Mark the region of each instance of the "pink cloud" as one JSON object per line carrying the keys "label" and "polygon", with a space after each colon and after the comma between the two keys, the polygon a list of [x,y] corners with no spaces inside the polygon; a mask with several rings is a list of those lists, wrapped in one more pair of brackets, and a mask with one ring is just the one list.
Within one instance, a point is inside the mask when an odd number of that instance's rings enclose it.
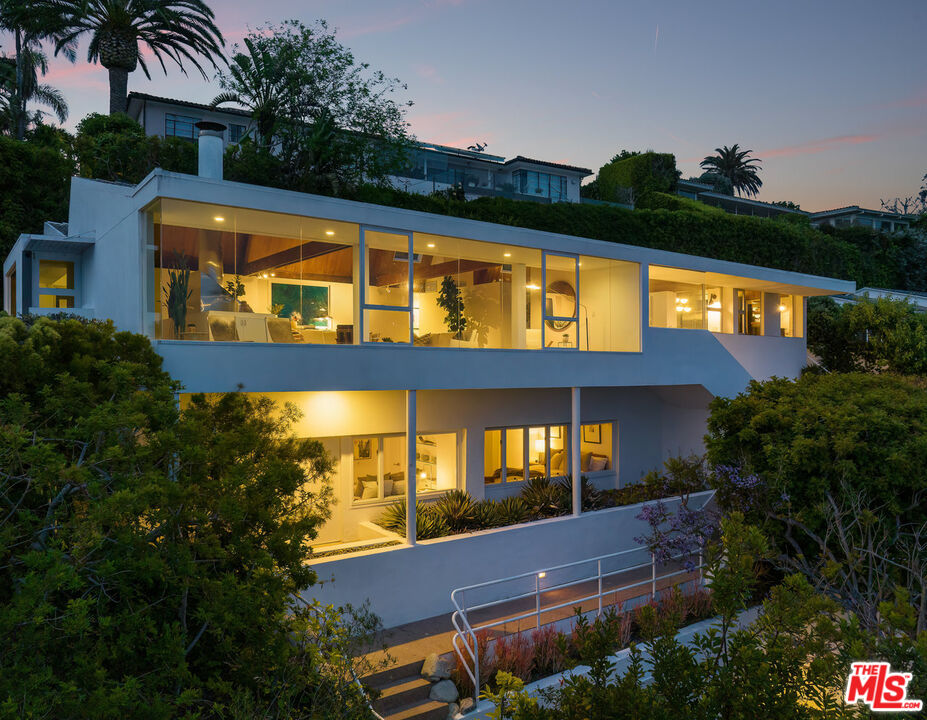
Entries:
{"label": "pink cloud", "polygon": [[873,142],[881,138],[880,134],[860,134],[856,135],[847,135],[831,137],[794,145],[760,151],[756,155],[761,158],[780,157],[786,157],[813,154],[823,152],[847,145],[855,145]]}
{"label": "pink cloud", "polygon": [[425,79],[439,84],[443,84],[444,80],[437,69],[434,66],[426,64],[420,64],[415,66],[415,71],[418,76]]}

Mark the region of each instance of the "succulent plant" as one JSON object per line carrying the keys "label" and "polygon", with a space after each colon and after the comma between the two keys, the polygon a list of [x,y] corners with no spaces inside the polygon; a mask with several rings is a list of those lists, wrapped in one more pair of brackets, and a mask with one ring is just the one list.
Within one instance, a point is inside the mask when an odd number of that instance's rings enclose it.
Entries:
{"label": "succulent plant", "polygon": [[[600,509],[606,506],[605,498],[602,492],[594,487],[587,477],[581,476],[581,502],[583,511],[588,511]],[[565,496],[566,507],[568,511],[572,506],[572,476],[558,478],[557,482]]]}
{"label": "succulent plant", "polygon": [[[422,540],[445,536],[451,534],[451,530],[444,519],[435,511],[434,507],[419,501],[416,505],[416,538]],[[406,535],[406,501],[404,498],[386,507],[377,520],[379,525],[400,535]]]}
{"label": "succulent plant", "polygon": [[434,512],[443,520],[452,532],[463,532],[474,528],[476,524],[476,514],[475,503],[470,495],[465,490],[455,489],[444,494],[433,507]]}
{"label": "succulent plant", "polygon": [[522,523],[531,519],[531,512],[527,503],[520,497],[506,497],[498,503],[498,512],[502,525],[512,525]]}
{"label": "succulent plant", "polygon": [[474,503],[475,525],[480,529],[487,529],[497,527],[505,524],[501,517],[499,503],[494,500],[489,499],[485,499]]}
{"label": "succulent plant", "polygon": [[568,497],[564,497],[563,487],[546,477],[536,477],[527,481],[521,492],[520,498],[526,503],[532,518],[540,518],[561,515],[567,512],[567,504]]}

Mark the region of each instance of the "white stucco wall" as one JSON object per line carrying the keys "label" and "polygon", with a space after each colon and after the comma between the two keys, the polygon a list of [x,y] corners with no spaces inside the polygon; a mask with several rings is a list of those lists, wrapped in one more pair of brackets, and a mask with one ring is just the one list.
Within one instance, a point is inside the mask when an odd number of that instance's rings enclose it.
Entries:
{"label": "white stucco wall", "polygon": [[[525,573],[636,547],[633,538],[646,532],[647,525],[635,517],[640,511],[640,504],[589,513],[577,517],[569,516],[450,538],[444,538],[339,558],[323,559],[312,563],[321,582],[305,591],[303,596],[338,605],[349,603],[357,605],[369,599],[372,611],[379,615],[385,628],[452,612],[450,593],[455,588]],[[690,507],[700,508],[712,493],[708,492],[691,496]],[[677,507],[678,499],[666,502],[670,509]],[[640,562],[642,558],[633,556],[627,563]],[[483,601],[490,599],[490,593],[482,593]]]}

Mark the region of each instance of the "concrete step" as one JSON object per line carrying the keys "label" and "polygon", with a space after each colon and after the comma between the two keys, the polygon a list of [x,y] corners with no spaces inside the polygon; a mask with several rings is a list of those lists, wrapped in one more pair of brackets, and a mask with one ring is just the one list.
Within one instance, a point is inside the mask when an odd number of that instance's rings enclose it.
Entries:
{"label": "concrete step", "polygon": [[403,679],[408,679],[415,676],[419,676],[424,660],[424,658],[406,664],[393,666],[366,676],[361,679],[362,684],[367,687],[379,689]]}
{"label": "concrete step", "polygon": [[390,714],[386,716],[386,720],[446,720],[448,713],[448,704],[439,702],[426,700],[408,705],[397,709]]}
{"label": "concrete step", "polygon": [[377,688],[381,695],[374,703],[374,707],[382,716],[399,708],[405,707],[421,701],[427,701],[433,684],[427,680],[419,676],[413,676],[398,680],[388,685]]}

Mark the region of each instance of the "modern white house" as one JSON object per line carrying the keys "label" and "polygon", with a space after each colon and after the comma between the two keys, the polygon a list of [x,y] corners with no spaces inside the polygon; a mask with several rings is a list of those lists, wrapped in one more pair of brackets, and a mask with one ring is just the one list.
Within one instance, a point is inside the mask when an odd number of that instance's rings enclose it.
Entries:
{"label": "modern white house", "polygon": [[[592,174],[591,169],[519,156],[508,159],[487,153],[475,146],[465,149],[425,142],[416,142],[407,167],[389,179],[394,186],[405,191],[426,194],[457,187],[463,189],[467,200],[482,196],[502,196],[544,203],[555,202],[580,202],[580,186],[583,179]],[[194,142],[198,139],[196,124],[203,121],[226,125],[222,134],[223,146],[237,142],[254,131],[250,112],[230,107],[215,108],[203,104],[133,92],[128,95],[127,114],[142,125],[148,135],[179,137]]]}
{"label": "modern white house", "polygon": [[[580,512],[578,479],[584,475],[601,488],[616,488],[638,480],[671,456],[701,451],[709,400],[742,392],[750,380],[797,375],[806,363],[805,298],[854,292],[850,282],[583,238],[223,181],[221,131],[202,131],[199,177],[155,170],[136,186],[73,178],[68,223],[47,223],[44,233],[21,235],[3,265],[6,312],[46,314],[64,311],[113,321],[119,329],[147,334],[172,376],[183,384],[182,403],[189,393],[231,391],[239,388],[293,404],[303,413],[296,432],[320,440],[336,461],[332,480],[337,502],[318,542],[333,547],[397,540],[372,522],[394,500],[432,500],[451,488],[465,489],[475,498],[515,495],[530,476],[573,476],[574,516],[479,533],[477,538],[415,542],[414,515],[400,544],[360,554],[362,566],[342,557],[319,562],[320,574],[337,578],[319,591],[323,597],[360,602],[368,596],[389,625],[446,611],[448,591],[457,585],[620,549],[635,535],[626,515]],[[405,571],[435,591],[403,590]],[[449,307],[441,299],[456,287],[461,304]],[[478,551],[470,567],[459,558]]]}

